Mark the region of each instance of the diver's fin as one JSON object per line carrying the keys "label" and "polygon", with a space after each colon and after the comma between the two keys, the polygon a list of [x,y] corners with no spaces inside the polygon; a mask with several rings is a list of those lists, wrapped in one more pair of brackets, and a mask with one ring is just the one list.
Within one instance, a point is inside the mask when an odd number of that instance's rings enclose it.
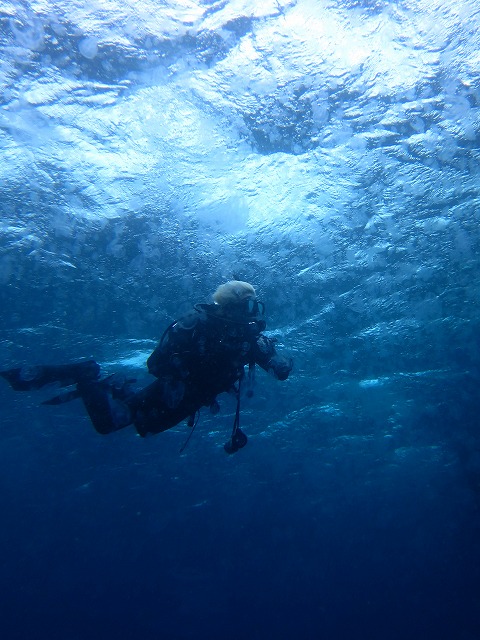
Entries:
{"label": "diver's fin", "polygon": [[66,403],[78,398],[81,397],[81,393],[76,389],[63,393],[46,400],[41,403],[43,405],[58,405]]}
{"label": "diver's fin", "polygon": [[0,372],[0,376],[6,379],[14,390],[19,391],[24,391],[41,388],[43,385],[48,383],[44,379],[44,368],[39,366],[25,366],[20,368],[16,368]]}
{"label": "diver's fin", "polygon": [[20,369],[10,369],[12,370],[1,371],[0,376],[7,380],[13,389],[17,390],[21,390],[25,387],[20,387],[18,386],[20,375],[19,376]]}
{"label": "diver's fin", "polygon": [[6,371],[0,372],[0,376],[7,380],[13,389],[17,391],[26,391],[34,389],[38,389],[50,383],[58,382],[62,386],[66,386],[88,380],[93,380],[97,379],[100,371],[100,366],[93,360],[64,365],[27,366],[11,369]]}

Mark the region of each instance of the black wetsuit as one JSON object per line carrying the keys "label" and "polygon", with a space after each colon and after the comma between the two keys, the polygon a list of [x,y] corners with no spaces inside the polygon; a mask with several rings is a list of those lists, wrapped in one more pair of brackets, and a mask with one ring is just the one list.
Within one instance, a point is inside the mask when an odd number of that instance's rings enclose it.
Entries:
{"label": "black wetsuit", "polygon": [[220,306],[212,304],[199,304],[189,313],[170,325],[156,348],[147,361],[148,371],[158,379],[144,389],[134,393],[128,384],[119,383],[117,375],[99,380],[100,367],[94,360],[66,365],[29,366],[0,372],[15,390],[24,391],[40,388],[47,384],[58,382],[63,386],[77,385],[75,389],[65,392],[43,403],[56,405],[81,397],[94,426],[99,433],[106,434],[134,424],[139,434],[158,433],[171,428],[187,418],[192,425],[196,412],[203,406],[216,408],[216,395],[233,390],[237,382],[243,378],[246,364],[253,373],[253,365],[257,364],[280,380],[286,380],[292,367],[292,361],[276,353],[274,341],[261,333],[266,326],[262,318],[245,316],[233,317],[224,314]]}
{"label": "black wetsuit", "polygon": [[244,366],[257,364],[266,371],[270,371],[280,380],[286,380],[292,367],[291,361],[277,354],[274,345],[275,341],[260,333],[266,324],[261,320],[241,321],[225,318],[217,305],[196,305],[192,312],[175,322],[165,333],[159,344],[147,361],[148,371],[158,379],[128,401],[133,413],[133,422],[141,435],[160,432],[170,428],[194,414],[203,406],[214,406],[217,394],[232,390],[236,382],[244,375]]}

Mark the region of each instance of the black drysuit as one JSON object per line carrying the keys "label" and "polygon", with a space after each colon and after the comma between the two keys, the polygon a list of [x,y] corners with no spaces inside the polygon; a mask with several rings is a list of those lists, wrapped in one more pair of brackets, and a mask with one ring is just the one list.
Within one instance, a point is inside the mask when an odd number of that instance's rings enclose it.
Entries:
{"label": "black drysuit", "polygon": [[253,372],[253,365],[257,364],[280,380],[285,380],[291,371],[292,361],[276,353],[274,341],[261,333],[265,326],[263,319],[243,317],[235,318],[224,315],[220,306],[212,304],[198,304],[192,311],[169,326],[157,347],[147,360],[148,371],[157,378],[152,384],[134,393],[128,384],[119,383],[117,375],[102,380],[98,379],[100,368],[95,361],[86,361],[69,365],[28,367],[13,369],[0,373],[14,389],[22,391],[36,389],[53,382],[59,382],[63,386],[76,384],[76,389],[57,396],[43,404],[58,404],[81,397],[94,426],[99,433],[106,434],[134,424],[139,434],[158,433],[171,428],[187,418],[192,425],[196,412],[203,406],[216,407],[216,396],[234,389],[237,382],[243,378],[246,364]]}
{"label": "black drysuit", "polygon": [[194,415],[203,406],[215,407],[216,395],[233,389],[236,382],[244,376],[244,366],[257,364],[280,380],[286,380],[292,367],[292,362],[276,353],[274,341],[261,333],[265,325],[263,320],[240,321],[225,318],[217,305],[197,305],[192,312],[180,319],[168,328],[159,344],[147,361],[148,371],[158,379],[127,402],[132,410],[134,424],[141,435],[163,431]]}

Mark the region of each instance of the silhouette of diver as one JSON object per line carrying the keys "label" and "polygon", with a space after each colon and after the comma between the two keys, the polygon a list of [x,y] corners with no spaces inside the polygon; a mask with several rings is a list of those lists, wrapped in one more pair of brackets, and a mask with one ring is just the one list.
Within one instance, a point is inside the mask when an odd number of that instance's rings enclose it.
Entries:
{"label": "silhouette of diver", "polygon": [[[235,391],[237,398],[237,409],[231,439],[225,446],[226,453],[233,453],[246,444],[247,438],[239,427],[240,397],[240,384],[246,378],[253,384],[255,363],[281,380],[286,380],[292,368],[292,361],[276,353],[274,340],[261,333],[267,327],[264,318],[264,305],[257,300],[253,286],[243,281],[233,280],[218,287],[213,296],[213,304],[196,304],[192,311],[174,322],[166,329],[158,345],[147,361],[148,372],[157,378],[152,384],[136,392],[132,388],[132,382],[118,373],[100,380],[100,366],[93,360],[61,365],[27,366],[0,372],[15,391],[30,391],[56,382],[63,386],[77,385],[73,388],[41,404],[57,405],[78,398],[82,399],[95,429],[102,434],[108,434],[133,424],[141,436],[166,431],[187,418],[189,427],[195,427],[200,407],[207,406],[215,414],[219,408],[215,397],[223,392]],[[249,372],[245,377],[246,364]]]}

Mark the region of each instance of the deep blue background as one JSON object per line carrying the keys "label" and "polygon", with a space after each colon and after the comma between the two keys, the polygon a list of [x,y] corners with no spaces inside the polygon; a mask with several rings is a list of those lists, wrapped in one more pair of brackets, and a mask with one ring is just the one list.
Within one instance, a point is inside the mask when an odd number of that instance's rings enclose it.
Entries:
{"label": "deep blue background", "polygon": [[[106,638],[121,637],[168,638],[221,637],[384,638],[475,638],[478,632],[479,474],[470,468],[472,451],[459,451],[458,440],[476,436],[478,403],[447,411],[462,386],[450,387],[442,413],[414,416],[407,439],[417,444],[402,460],[395,459],[392,442],[347,440],[334,447],[325,446],[335,427],[314,416],[300,433],[278,433],[267,439],[252,436],[248,448],[231,458],[221,451],[222,434],[207,438],[201,424],[184,456],[177,453],[184,435],[173,431],[144,441],[127,431],[103,439],[91,430],[80,406],[71,405],[52,417],[48,409],[17,403],[2,426],[1,475],[2,627],[7,638]],[[255,431],[253,413],[246,411],[245,428]],[[2,403],[13,403],[9,391],[2,388]],[[217,417],[229,432],[230,420]]]}

